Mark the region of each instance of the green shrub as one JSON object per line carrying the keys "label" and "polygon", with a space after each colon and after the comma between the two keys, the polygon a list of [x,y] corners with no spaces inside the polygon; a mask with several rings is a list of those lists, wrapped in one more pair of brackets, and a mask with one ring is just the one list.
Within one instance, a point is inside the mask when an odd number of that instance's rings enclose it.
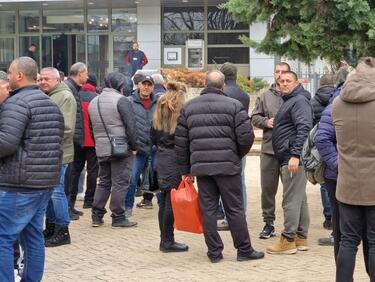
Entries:
{"label": "green shrub", "polygon": [[237,83],[240,87],[241,89],[247,93],[252,93],[257,92],[269,86],[268,82],[266,80],[259,78],[255,78],[251,80],[242,75],[238,75],[237,79]]}

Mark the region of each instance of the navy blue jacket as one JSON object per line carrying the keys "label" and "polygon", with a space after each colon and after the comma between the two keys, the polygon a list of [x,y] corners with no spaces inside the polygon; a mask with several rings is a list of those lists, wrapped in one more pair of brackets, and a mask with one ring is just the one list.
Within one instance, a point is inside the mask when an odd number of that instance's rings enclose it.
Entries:
{"label": "navy blue jacket", "polygon": [[336,134],[334,125],[332,119],[332,104],[335,98],[339,95],[343,85],[343,82],[334,91],[330,100],[330,103],[323,112],[320,121],[315,142],[317,148],[322,158],[326,164],[325,174],[325,178],[333,180],[337,180],[338,168],[338,156],[336,140]]}
{"label": "navy blue jacket", "polygon": [[314,96],[311,100],[311,104],[313,109],[314,115],[313,125],[315,126],[320,120],[322,113],[324,110],[329,104],[332,92],[335,90],[333,86],[323,86],[318,89]]}
{"label": "navy blue jacket", "polygon": [[279,160],[281,165],[287,165],[291,157],[295,157],[300,158],[304,142],[313,126],[313,111],[309,101],[311,97],[310,93],[304,89],[302,85],[298,85],[291,94],[282,97],[284,102],[277,113],[275,117],[272,139],[272,143],[275,155]]}

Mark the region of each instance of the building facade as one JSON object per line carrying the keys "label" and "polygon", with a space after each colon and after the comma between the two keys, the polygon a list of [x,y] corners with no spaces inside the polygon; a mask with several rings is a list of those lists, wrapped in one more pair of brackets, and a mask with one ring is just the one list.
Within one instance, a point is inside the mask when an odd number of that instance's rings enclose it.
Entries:
{"label": "building facade", "polygon": [[242,35],[247,35],[256,40],[261,40],[266,26],[260,25],[250,26],[233,21],[228,12],[217,7],[223,1],[215,0],[123,0],[57,0],[41,1],[29,0],[0,1],[0,69],[6,69],[11,61],[16,57],[29,54],[28,49],[32,43],[36,46],[36,52],[32,55],[41,67],[53,66],[67,74],[70,65],[77,61],[87,62],[90,71],[94,72],[101,82],[107,72],[116,71],[126,72],[125,56],[134,41],[139,42],[140,48],[147,55],[149,62],[145,68],[158,70],[162,67],[188,67],[194,69],[212,69],[227,61],[235,63],[238,67],[241,75],[263,77],[271,81],[275,58],[256,53],[238,39]]}

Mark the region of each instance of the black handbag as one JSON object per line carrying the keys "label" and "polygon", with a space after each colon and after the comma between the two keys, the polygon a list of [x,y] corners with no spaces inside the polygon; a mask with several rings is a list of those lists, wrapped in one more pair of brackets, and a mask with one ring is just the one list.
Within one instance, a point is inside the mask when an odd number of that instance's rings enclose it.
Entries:
{"label": "black handbag", "polygon": [[98,98],[97,106],[98,108],[99,115],[104,127],[107,136],[110,142],[111,148],[111,157],[122,158],[120,157],[125,157],[128,153],[128,146],[127,139],[123,136],[116,136],[110,137],[108,133],[108,131],[102,116],[100,108],[100,98]]}
{"label": "black handbag", "polygon": [[142,183],[141,185],[143,192],[148,193],[155,193],[160,190],[159,189],[157,177],[156,170],[153,169],[152,165],[151,156],[148,160],[147,165],[143,173]]}

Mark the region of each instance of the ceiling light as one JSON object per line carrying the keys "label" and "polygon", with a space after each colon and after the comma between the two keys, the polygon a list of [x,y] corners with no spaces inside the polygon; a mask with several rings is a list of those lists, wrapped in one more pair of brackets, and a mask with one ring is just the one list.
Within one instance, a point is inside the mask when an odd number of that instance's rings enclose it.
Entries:
{"label": "ceiling light", "polygon": [[89,4],[87,5],[94,5],[96,3],[91,1],[87,3]]}

